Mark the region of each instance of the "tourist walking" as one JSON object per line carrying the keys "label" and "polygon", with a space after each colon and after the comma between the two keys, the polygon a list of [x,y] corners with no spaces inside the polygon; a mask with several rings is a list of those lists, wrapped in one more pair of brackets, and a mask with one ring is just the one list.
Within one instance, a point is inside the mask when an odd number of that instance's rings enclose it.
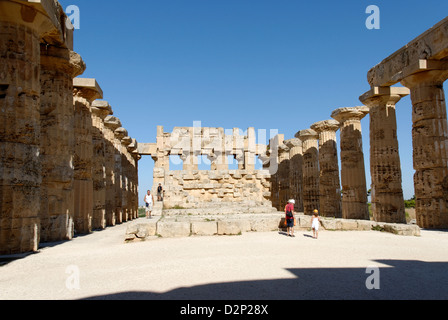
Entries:
{"label": "tourist walking", "polygon": [[318,239],[318,233],[320,225],[320,221],[319,212],[318,210],[315,210],[313,211],[312,222],[313,238]]}
{"label": "tourist walking", "polygon": [[151,218],[152,211],[153,209],[154,199],[152,195],[151,194],[150,190],[148,190],[147,193],[144,198],[144,201],[146,205],[145,213],[146,211],[146,217],[147,219]]}
{"label": "tourist walking", "polygon": [[286,220],[287,231],[287,235],[291,237],[295,237],[294,234],[294,219],[295,221],[294,208],[295,200],[289,200],[288,203],[285,208]]}

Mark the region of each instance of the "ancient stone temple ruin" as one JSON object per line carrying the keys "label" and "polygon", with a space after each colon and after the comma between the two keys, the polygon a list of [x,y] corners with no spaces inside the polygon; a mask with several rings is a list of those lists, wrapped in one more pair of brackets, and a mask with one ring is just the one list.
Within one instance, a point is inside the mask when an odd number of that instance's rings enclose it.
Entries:
{"label": "ancient stone temple ruin", "polygon": [[84,234],[136,218],[138,206],[137,200],[138,186],[137,162],[139,158],[136,141],[128,136],[118,119],[108,119],[113,113],[108,102],[96,100],[103,98],[103,92],[95,79],[76,78],[86,70],[86,65],[82,59],[73,49],[73,29],[62,8],[56,0],[41,1],[0,1],[0,254],[12,254],[38,250],[39,242],[48,242],[72,239],[75,234]]}
{"label": "ancient stone temple ruin", "polygon": [[[164,207],[169,208],[177,207],[192,208],[216,206],[221,207],[231,205],[237,207],[267,207],[271,208],[270,175],[267,170],[255,170],[255,157],[266,152],[266,145],[256,145],[255,128],[247,128],[247,135],[240,135],[239,129],[235,128],[228,133],[222,128],[182,127],[175,127],[171,133],[164,132],[160,125],[157,129],[157,143],[139,144],[139,155],[149,155],[155,160],[154,173],[154,183],[153,193],[157,192],[157,187],[160,183],[165,188]],[[178,156],[182,163],[183,170],[170,170],[170,158],[174,156]],[[210,165],[210,170],[199,170],[198,166],[202,156],[206,156]],[[229,157],[234,158],[238,165],[238,169],[229,170]]]}
{"label": "ancient stone temple ruin", "polygon": [[[287,140],[283,134],[276,135],[265,143],[257,143],[255,128],[248,128],[244,134],[238,129],[178,127],[166,133],[162,126],[157,127],[157,140],[152,143],[137,143],[114,114],[97,80],[79,77],[86,71],[86,64],[73,48],[73,29],[60,4],[54,0],[0,0],[0,255],[37,251],[41,242],[70,240],[77,234],[84,234],[138,218],[138,159],[149,154],[155,161],[153,194],[160,182],[165,189],[164,208],[213,209],[214,213],[281,213],[288,199],[295,199],[295,210],[309,216],[317,208],[323,217],[405,224],[401,166],[397,136],[396,112],[411,112],[413,124],[412,135],[417,224],[424,228],[448,228],[448,130],[446,106],[443,84],[448,77],[448,17],[372,68],[367,75],[369,90],[360,96],[361,106],[344,106],[328,112],[324,119],[310,119],[310,128],[298,128],[295,136]],[[369,214],[362,136],[361,120],[367,117],[370,121],[371,218]],[[408,94],[412,101],[412,110],[397,110],[396,105]],[[174,156],[182,165],[182,170],[173,170],[169,167]],[[210,165],[209,170],[200,170],[200,162],[205,156]],[[230,169],[229,157],[237,162],[237,168]],[[256,169],[256,157],[261,161],[263,167]],[[187,226],[185,232],[187,236],[195,228]]]}

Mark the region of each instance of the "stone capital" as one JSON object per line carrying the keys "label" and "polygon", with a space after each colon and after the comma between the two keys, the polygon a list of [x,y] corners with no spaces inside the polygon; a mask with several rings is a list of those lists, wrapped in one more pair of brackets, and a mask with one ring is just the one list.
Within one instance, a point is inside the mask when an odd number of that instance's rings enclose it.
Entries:
{"label": "stone capital", "polygon": [[311,129],[304,129],[306,130],[302,130],[296,133],[295,137],[301,140],[302,142],[308,140],[312,139],[316,139],[316,141],[319,137],[318,133],[315,130]]}
{"label": "stone capital", "polygon": [[73,80],[74,92],[75,96],[79,96],[86,99],[91,102],[92,102],[97,99],[102,99],[103,97],[103,92],[96,80],[97,79],[79,78],[74,78]]}
{"label": "stone capital", "polygon": [[120,140],[121,140],[128,135],[128,133],[126,129],[122,127],[117,128],[114,132],[115,134],[115,137],[119,139]]}
{"label": "stone capital", "polygon": [[340,124],[338,121],[331,119],[330,120],[326,120],[317,122],[312,125],[311,124],[311,129],[315,130],[318,133],[329,131],[335,132],[340,129]]}
{"label": "stone capital", "polygon": [[360,101],[364,104],[370,108],[376,106],[381,105],[392,104],[394,105],[404,97],[410,94],[410,89],[403,87],[372,87],[369,91],[360,96]]}
{"label": "stone capital", "polygon": [[121,140],[122,146],[123,144],[126,148],[130,147],[128,146],[131,145],[132,141],[132,138],[128,136],[126,136],[122,138]]}
{"label": "stone capital", "polygon": [[297,138],[292,138],[294,139],[291,139],[284,141],[284,144],[290,148],[291,149],[295,147],[302,147],[302,142],[301,140]]}
{"label": "stone capital", "polygon": [[448,79],[448,61],[421,60],[417,60],[419,61],[410,66],[403,71],[403,75],[400,80],[402,85],[411,89],[419,85],[424,84],[434,84],[436,85],[443,84],[444,81]]}
{"label": "stone capital", "polygon": [[92,107],[91,109],[92,113],[104,120],[105,120],[106,117],[110,115],[113,115],[113,113],[112,109],[110,105],[107,101],[97,100],[96,100],[92,102]]}
{"label": "stone capital", "polygon": [[61,46],[69,49],[73,49],[73,29],[62,7],[58,1],[50,0],[36,0],[8,1],[4,0],[0,2],[0,21],[23,25],[35,31],[42,38],[41,42],[57,46]]}
{"label": "stone capital", "polygon": [[113,131],[114,131],[122,126],[121,122],[117,117],[111,116],[107,116],[104,121],[105,122],[105,126]]}
{"label": "stone capital", "polygon": [[359,121],[363,119],[369,112],[369,108],[366,106],[359,106],[355,107],[345,107],[337,109],[332,113],[331,117],[336,120],[340,122],[342,125],[345,121],[352,120],[357,120]]}

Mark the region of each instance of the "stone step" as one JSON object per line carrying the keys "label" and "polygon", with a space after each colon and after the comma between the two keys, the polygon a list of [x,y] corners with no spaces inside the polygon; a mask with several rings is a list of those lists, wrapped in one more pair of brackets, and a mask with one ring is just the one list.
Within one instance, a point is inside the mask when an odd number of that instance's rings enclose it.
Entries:
{"label": "stone step", "polygon": [[[140,219],[128,226],[126,233],[125,240],[130,241],[139,239],[144,240],[151,237],[160,237],[169,238],[195,236],[232,235],[238,235],[244,232],[268,232],[284,230],[285,222],[285,218],[283,213],[266,213],[264,214],[236,214],[223,216],[219,215],[189,216],[166,216],[156,217],[152,219]],[[373,221],[326,218],[321,218],[321,225],[323,230],[340,231],[369,231],[373,230],[384,231],[399,235],[410,236],[420,236],[420,229],[417,225],[378,223]],[[296,215],[296,230],[309,230],[311,227],[311,216],[301,215]]]}

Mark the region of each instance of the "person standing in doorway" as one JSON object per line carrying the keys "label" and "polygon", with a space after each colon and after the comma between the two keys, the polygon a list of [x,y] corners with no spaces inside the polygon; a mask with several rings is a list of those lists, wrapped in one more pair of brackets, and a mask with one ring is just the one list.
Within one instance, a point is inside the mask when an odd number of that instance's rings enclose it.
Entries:
{"label": "person standing in doorway", "polygon": [[149,219],[151,218],[151,214],[153,209],[154,199],[152,195],[151,194],[150,190],[148,190],[147,193],[144,198],[144,201],[146,205],[146,210],[145,208],[146,214],[146,218]]}
{"label": "person standing in doorway", "polygon": [[157,189],[157,197],[158,201],[162,201],[163,199],[162,195],[163,193],[163,188],[161,184],[159,182],[159,185]]}

